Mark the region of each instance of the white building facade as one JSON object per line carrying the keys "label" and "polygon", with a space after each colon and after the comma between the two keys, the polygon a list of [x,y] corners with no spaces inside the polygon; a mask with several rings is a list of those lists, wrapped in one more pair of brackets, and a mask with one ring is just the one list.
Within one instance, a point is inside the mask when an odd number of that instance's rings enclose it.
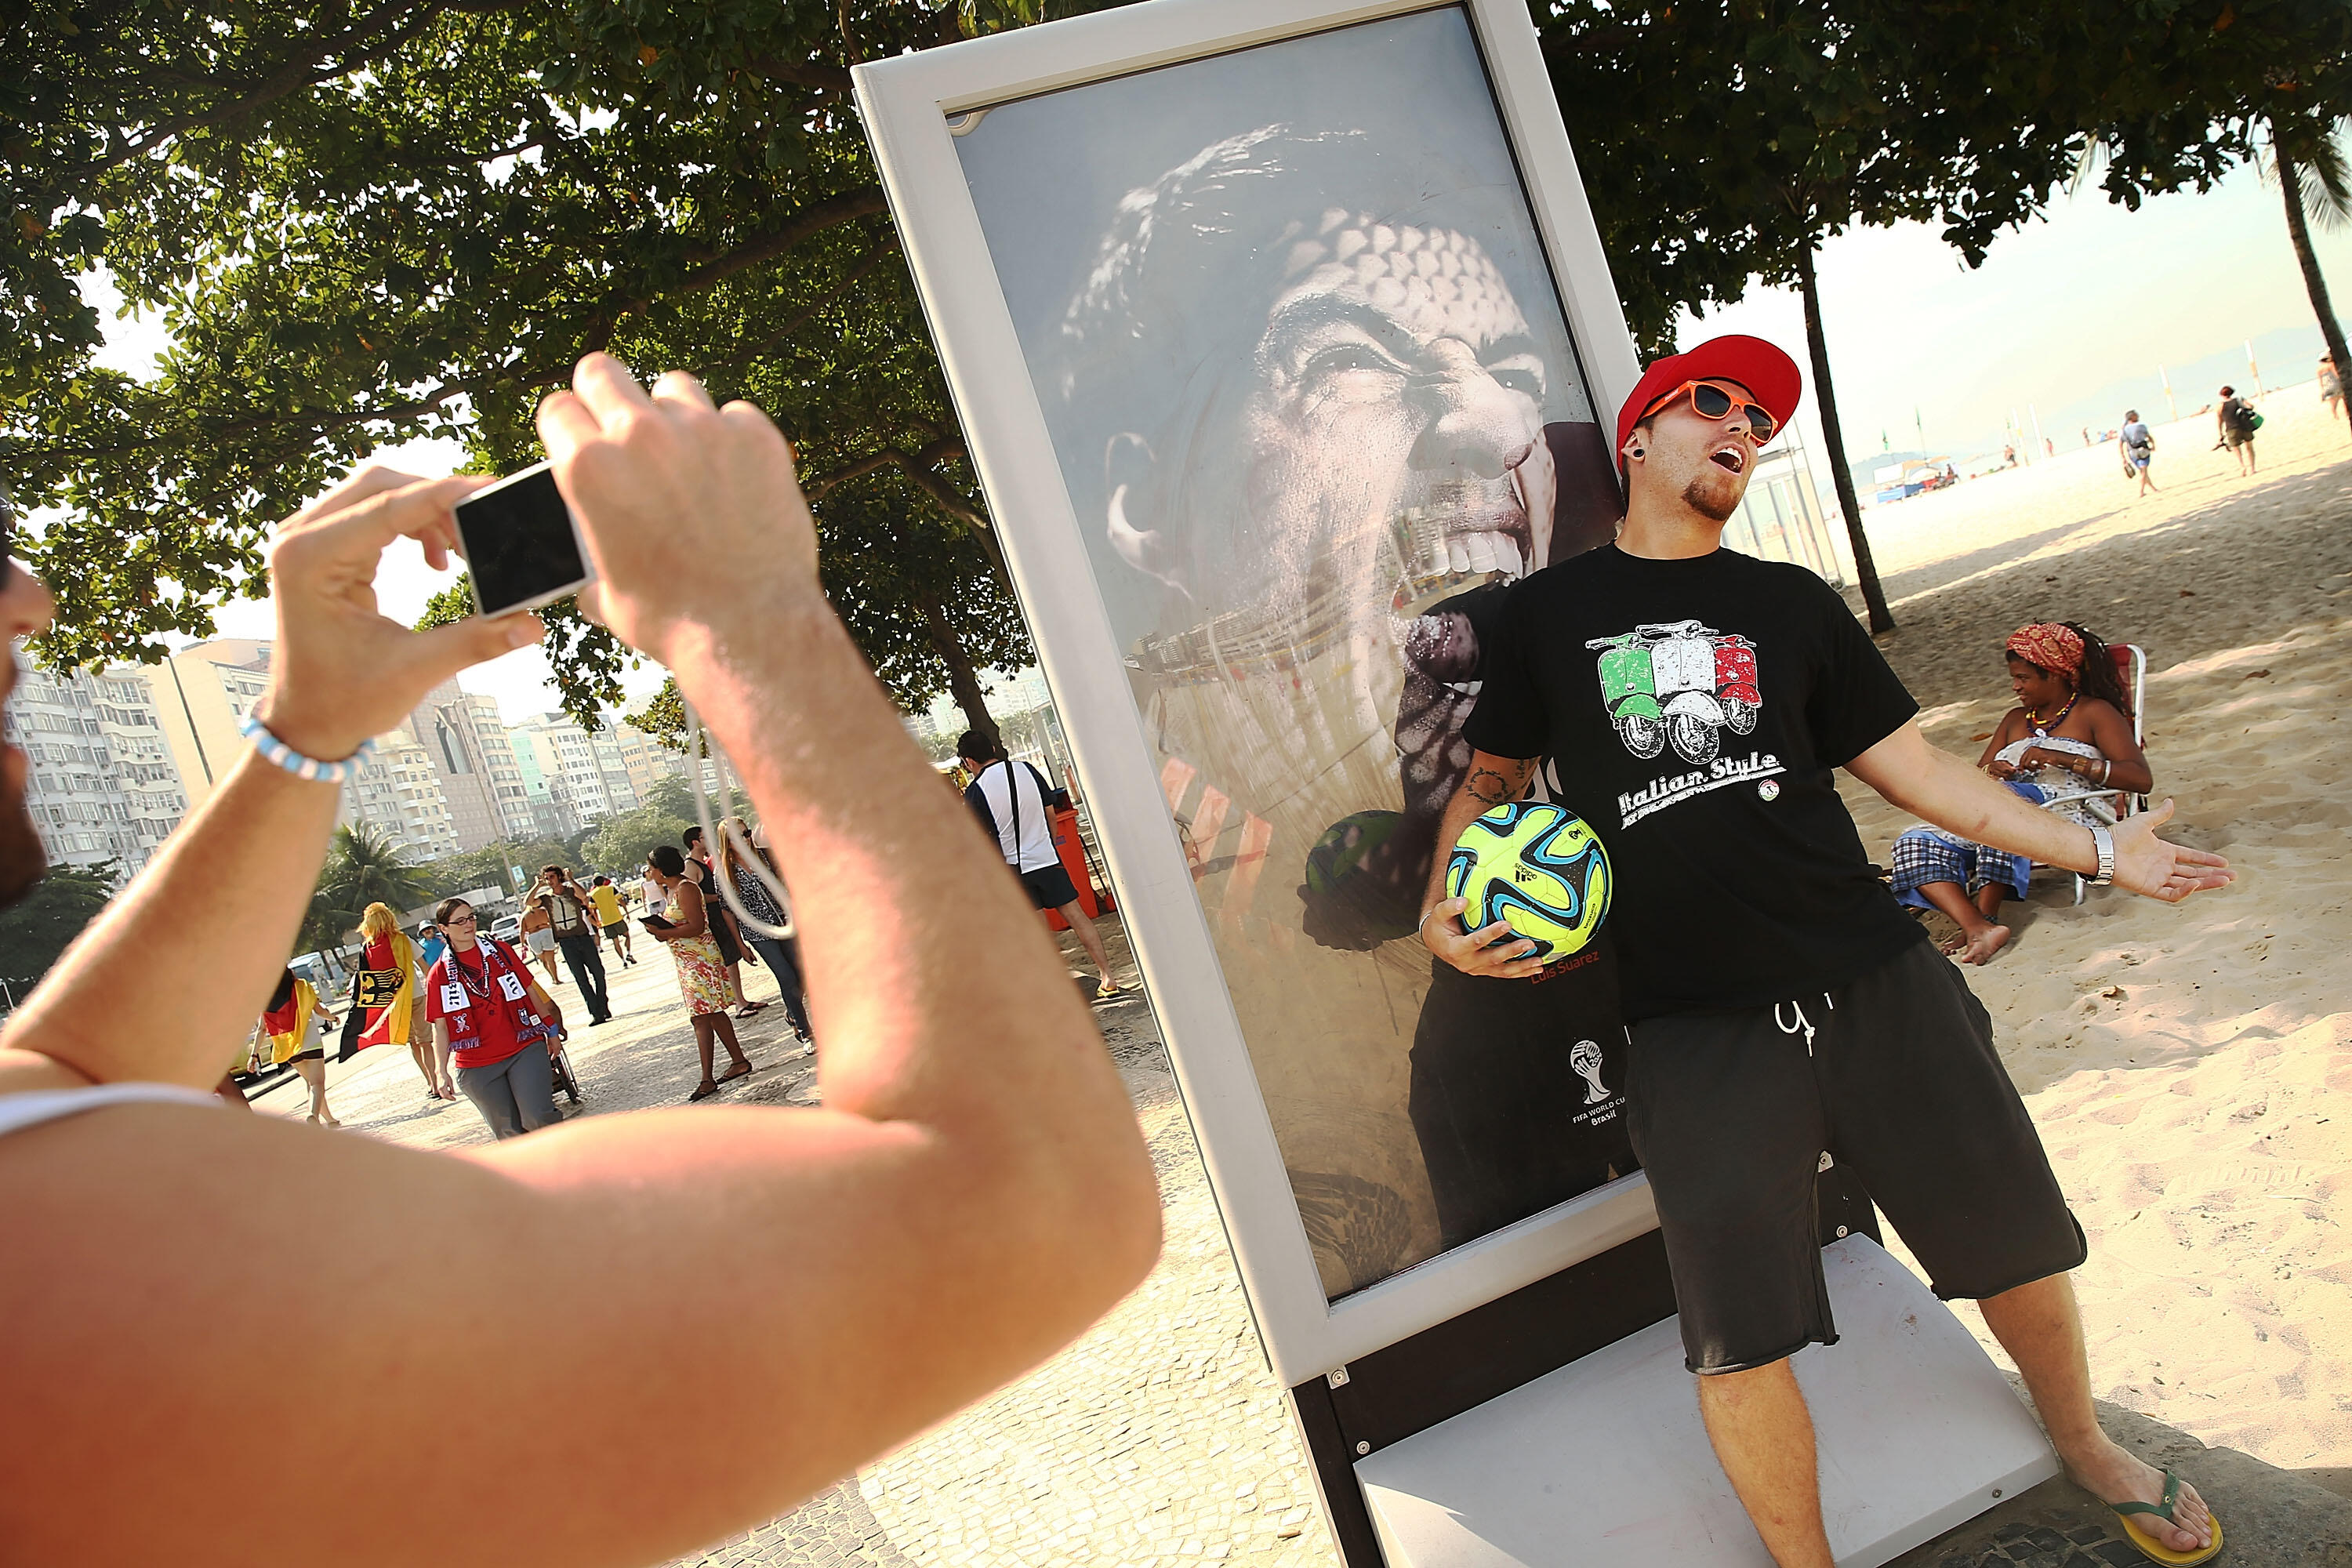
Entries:
{"label": "white building facade", "polygon": [[112,861],[126,876],[142,869],[189,810],[189,796],[165,737],[146,670],[135,666],[115,665],[93,674],[23,670],[0,729],[28,755],[26,802],[52,864],[89,867]]}

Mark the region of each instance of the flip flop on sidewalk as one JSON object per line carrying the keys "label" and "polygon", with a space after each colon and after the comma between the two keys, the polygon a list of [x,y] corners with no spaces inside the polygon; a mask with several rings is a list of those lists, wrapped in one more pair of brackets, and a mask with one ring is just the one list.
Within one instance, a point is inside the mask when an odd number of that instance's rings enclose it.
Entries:
{"label": "flip flop on sidewalk", "polygon": [[2106,1504],[2116,1515],[2131,1544],[2151,1562],[2182,1568],[2209,1562],[2221,1552],[2224,1542],[2221,1524],[2217,1514],[2212,1516],[2212,1540],[2208,1547],[2178,1552],[2162,1545],[2135,1521],[2135,1516],[2153,1515],[2179,1527],[2173,1511],[2182,1486],[2178,1474],[2167,1468],[2161,1501],[2156,1504],[2136,1501]]}

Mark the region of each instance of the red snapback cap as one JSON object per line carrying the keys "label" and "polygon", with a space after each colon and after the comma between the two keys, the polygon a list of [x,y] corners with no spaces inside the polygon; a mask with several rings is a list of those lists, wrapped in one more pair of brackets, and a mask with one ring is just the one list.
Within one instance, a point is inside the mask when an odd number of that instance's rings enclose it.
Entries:
{"label": "red snapback cap", "polygon": [[1768,341],[1744,334],[1727,334],[1703,342],[1686,352],[1656,359],[1649,364],[1618,415],[1615,447],[1621,476],[1625,470],[1624,447],[1637,421],[1652,404],[1685,382],[1702,379],[1731,380],[1748,388],[1773,417],[1777,427],[1785,429],[1797,411],[1802,386],[1801,371],[1790,356]]}

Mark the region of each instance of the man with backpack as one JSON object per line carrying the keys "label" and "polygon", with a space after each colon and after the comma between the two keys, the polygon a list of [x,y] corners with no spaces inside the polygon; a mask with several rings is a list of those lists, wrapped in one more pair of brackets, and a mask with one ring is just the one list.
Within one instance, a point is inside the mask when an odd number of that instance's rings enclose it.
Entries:
{"label": "man with backpack", "polygon": [[1076,889],[1060,860],[1052,839],[1050,810],[1068,807],[1067,793],[1053,789],[1032,764],[1012,763],[994,741],[978,731],[969,731],[958,742],[959,757],[974,777],[964,797],[988,830],[1037,910],[1055,910],[1068,923],[1098,972],[1097,1000],[1118,994],[1100,934],[1079,903]]}
{"label": "man with backpack", "polygon": [[2118,445],[2122,454],[2126,478],[2135,477],[2139,480],[2138,495],[2145,495],[2156,489],[2150,478],[2150,468],[2155,444],[2152,433],[2137,410],[2128,410],[2119,435]]}
{"label": "man with backpack", "polygon": [[2235,394],[2232,386],[2225,385],[2220,389],[2222,400],[2217,411],[2217,422],[2221,445],[2230,448],[2239,462],[2242,477],[2252,476],[2256,468],[2254,447],[2255,434],[2263,422],[2263,416],[2245,400]]}

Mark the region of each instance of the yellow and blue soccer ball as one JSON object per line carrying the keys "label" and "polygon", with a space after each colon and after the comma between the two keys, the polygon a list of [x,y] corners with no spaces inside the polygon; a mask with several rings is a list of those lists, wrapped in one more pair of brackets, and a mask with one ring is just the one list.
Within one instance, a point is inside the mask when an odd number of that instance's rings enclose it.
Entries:
{"label": "yellow and blue soccer ball", "polygon": [[1572,955],[1589,945],[1607,915],[1612,878],[1606,850],[1587,822],[1556,804],[1516,801],[1488,812],[1466,826],[1449,856],[1445,885],[1449,895],[1469,900],[1461,918],[1465,930],[1475,931],[1501,919],[1519,936],[1535,943],[1534,955],[1549,963]]}

